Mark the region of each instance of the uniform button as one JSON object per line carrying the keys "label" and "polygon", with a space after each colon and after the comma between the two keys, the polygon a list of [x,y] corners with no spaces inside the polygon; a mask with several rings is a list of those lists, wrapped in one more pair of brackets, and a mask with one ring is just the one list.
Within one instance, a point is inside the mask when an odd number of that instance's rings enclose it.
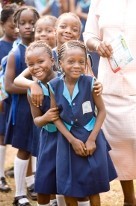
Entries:
{"label": "uniform button", "polygon": [[73,103],[73,106],[75,106],[75,103]]}
{"label": "uniform button", "polygon": [[76,123],[78,120],[79,119],[75,119]]}

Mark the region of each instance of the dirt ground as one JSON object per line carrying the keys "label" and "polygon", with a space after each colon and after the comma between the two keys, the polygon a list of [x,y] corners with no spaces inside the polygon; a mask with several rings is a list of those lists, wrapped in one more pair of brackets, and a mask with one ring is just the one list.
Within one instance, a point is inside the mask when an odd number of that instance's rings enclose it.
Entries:
{"label": "dirt ground", "polygon": [[[123,204],[123,197],[120,185],[118,181],[116,180],[115,180],[111,182],[111,190],[109,192],[103,193],[101,194],[101,198],[102,206],[122,206]],[[15,187],[14,178],[9,178],[7,179],[12,189],[12,191],[8,193],[1,193],[0,191],[0,206],[12,206],[12,202],[14,197],[15,189]],[[13,161],[16,154],[16,149],[13,148],[9,146],[7,146],[6,156],[6,160],[5,169],[10,168],[12,165],[13,167]],[[37,205],[35,201],[31,202],[33,206],[35,206]],[[136,186],[136,183],[135,184]]]}

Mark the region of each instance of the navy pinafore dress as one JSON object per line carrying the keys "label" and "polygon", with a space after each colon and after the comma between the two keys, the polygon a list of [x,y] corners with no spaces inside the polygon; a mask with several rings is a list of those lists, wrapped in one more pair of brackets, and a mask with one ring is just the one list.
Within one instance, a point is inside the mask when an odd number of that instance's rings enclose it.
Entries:
{"label": "navy pinafore dress", "polygon": [[[55,194],[57,193],[56,184],[56,160],[57,140],[57,129],[53,123],[50,123],[42,127],[40,135],[40,140],[38,156],[37,161],[37,166],[35,178],[35,192],[45,194]],[[42,106],[40,108],[43,114],[50,108],[50,100],[49,93],[47,87],[40,83],[41,86],[44,94],[44,98]]]}
{"label": "navy pinafore dress", "polygon": [[[96,140],[96,144],[97,148],[93,155],[86,157],[82,157],[76,154],[71,145],[63,135],[58,131],[58,135],[57,156],[56,165],[57,189],[58,193],[68,196],[77,197],[84,197],[95,194],[108,191],[110,188],[109,182],[117,177],[116,172],[108,152],[110,148],[101,129]],[[93,78],[85,75],[81,75],[78,81],[75,86],[72,97],[72,99],[67,88],[64,82],[63,77],[54,79],[49,82],[50,89],[54,94],[57,105],[60,110],[60,117],[67,128],[75,137],[79,139],[85,143],[87,140],[95,124],[95,106],[93,101],[92,92]]]}
{"label": "navy pinafore dress", "polygon": [[[12,105],[10,109],[10,112],[9,117],[7,122],[5,138],[5,142],[6,144],[10,144],[14,147],[18,149],[22,149],[22,150],[30,152],[33,156],[36,156],[37,154],[37,147],[39,139],[39,135],[38,137],[35,137],[33,130],[34,126],[33,119],[31,113],[30,106],[27,99],[27,95],[25,94],[20,94],[16,95],[12,95]],[[27,66],[25,62],[25,56],[26,46],[22,45],[24,44],[20,44],[18,45],[19,49],[21,58],[20,59],[19,66],[20,67],[16,68],[16,76],[18,76]],[[35,141],[35,145],[34,147],[34,143]],[[38,132],[37,136],[39,134]],[[14,113],[13,111],[14,109]]]}
{"label": "navy pinafore dress", "polygon": [[[8,101],[3,101],[3,105],[4,111],[2,112],[0,112],[0,135],[5,135],[6,126],[6,122],[8,117],[10,106],[10,98],[8,98]],[[0,40],[0,48],[3,48],[1,49],[0,50],[0,63],[2,59],[2,58],[8,55],[9,51],[12,49],[13,43],[11,42],[7,42],[3,40]]]}

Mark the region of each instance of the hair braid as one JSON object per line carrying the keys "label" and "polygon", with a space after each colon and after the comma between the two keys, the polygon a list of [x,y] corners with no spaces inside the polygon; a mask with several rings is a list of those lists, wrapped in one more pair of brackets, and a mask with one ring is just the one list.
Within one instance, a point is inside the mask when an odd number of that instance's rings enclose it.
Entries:
{"label": "hair braid", "polygon": [[34,7],[28,6],[23,6],[19,8],[14,14],[14,22],[17,26],[18,27],[19,22],[21,13],[25,10],[30,10],[34,13],[35,17],[35,21],[37,21],[38,20],[40,16],[36,9]]}
{"label": "hair braid", "polygon": [[51,47],[47,44],[46,44],[44,40],[40,40],[32,42],[27,48],[26,51],[25,55],[27,60],[27,54],[29,51],[33,51],[36,47],[37,49],[40,48],[44,48],[47,53],[48,53],[51,58],[52,58],[52,51]]}
{"label": "hair braid", "polygon": [[58,52],[58,59],[59,61],[63,58],[65,53],[67,50],[67,49],[76,48],[81,48],[84,52],[87,60],[87,50],[83,42],[82,42],[78,40],[71,40],[67,42],[66,42],[63,44]]}

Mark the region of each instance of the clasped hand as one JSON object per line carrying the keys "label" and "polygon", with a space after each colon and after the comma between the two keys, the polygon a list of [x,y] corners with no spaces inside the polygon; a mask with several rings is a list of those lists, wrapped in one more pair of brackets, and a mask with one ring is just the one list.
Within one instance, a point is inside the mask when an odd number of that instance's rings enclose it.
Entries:
{"label": "clasped hand", "polygon": [[84,143],[80,140],[76,138],[74,138],[74,139],[71,143],[74,150],[77,155],[84,156],[88,156],[93,154],[96,149],[96,145],[95,141],[91,140],[87,140],[87,141],[88,142]]}

